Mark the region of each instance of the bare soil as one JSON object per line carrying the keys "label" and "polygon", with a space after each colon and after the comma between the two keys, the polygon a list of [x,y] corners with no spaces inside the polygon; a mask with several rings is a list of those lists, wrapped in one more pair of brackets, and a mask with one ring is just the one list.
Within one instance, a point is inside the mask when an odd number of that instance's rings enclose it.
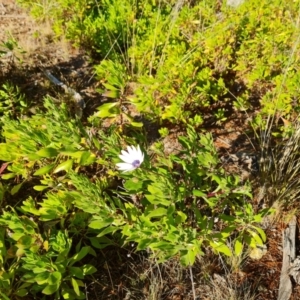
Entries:
{"label": "bare soil", "polygon": [[[19,86],[28,99],[35,105],[39,105],[46,94],[54,97],[63,92],[52,85],[43,73],[45,69],[83,95],[87,106],[84,111],[84,119],[92,113],[105,99],[96,91],[97,84],[90,61],[84,50],[75,48],[68,42],[64,40],[55,40],[50,27],[45,24],[38,24],[23,10],[19,8],[13,0],[1,0],[0,5],[0,50],[6,50],[2,44],[13,38],[17,41],[21,49],[8,52],[0,58],[0,85],[7,81]],[[159,292],[156,300],[163,299],[193,299],[190,270],[180,268],[175,260],[160,266],[156,265],[148,259],[147,253],[131,253],[130,249],[109,249],[104,249],[97,261],[92,261],[99,271],[90,282],[86,283],[89,300],[104,299],[148,299],[156,277]],[[266,254],[260,259],[256,260],[248,258],[235,270],[226,270],[222,264],[220,258],[208,252],[203,260],[197,262],[192,270],[197,299],[217,299],[216,286],[225,293],[219,297],[225,300],[230,298],[225,292],[229,286],[237,290],[247,288],[256,296],[252,299],[265,300],[277,299],[282,259],[282,231],[286,225],[278,221],[268,226],[267,233],[268,238]],[[235,114],[221,127],[216,126],[209,128],[213,135],[221,157],[241,151],[256,152],[255,144],[250,135],[246,134],[248,115]],[[175,142],[176,133],[172,133],[165,141],[165,145],[171,152]],[[300,288],[295,284],[292,299],[300,299]],[[240,298],[233,298],[242,300],[247,298],[241,294]],[[240,166],[232,165],[240,171]]]}

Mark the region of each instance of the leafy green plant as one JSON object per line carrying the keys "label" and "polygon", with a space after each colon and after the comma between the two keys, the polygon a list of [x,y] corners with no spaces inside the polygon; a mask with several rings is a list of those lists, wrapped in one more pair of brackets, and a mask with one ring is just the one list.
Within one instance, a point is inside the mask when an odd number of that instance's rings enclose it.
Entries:
{"label": "leafy green plant", "polygon": [[[1,178],[7,181],[0,184],[0,202],[13,205],[19,200],[15,208],[5,206],[0,217],[0,296],[16,299],[26,296],[83,299],[83,280],[96,270],[86,261],[90,255],[99,257],[94,249],[132,245],[136,251],[148,251],[155,259],[155,263],[178,258],[183,266],[192,266],[198,257],[210,252],[241,257],[246,247],[255,248],[266,242],[266,235],[259,225],[265,216],[272,213],[272,209],[256,210],[251,203],[252,192],[249,182],[241,182],[237,176],[227,175],[221,166],[212,138],[204,129],[204,125],[212,120],[220,126],[231,112],[261,110],[255,117],[256,126],[261,130],[262,159],[260,171],[263,196],[270,206],[276,200],[288,205],[289,201],[298,197],[299,126],[297,122],[277,128],[280,121],[290,122],[298,117],[299,100],[299,2],[290,0],[250,0],[234,9],[219,1],[159,1],[105,0],[100,2],[87,0],[66,0],[44,1],[18,0],[21,4],[29,8],[34,16],[52,23],[57,36],[66,34],[74,44],[88,45],[90,53],[102,60],[94,67],[100,93],[109,99],[87,121],[73,120],[66,104],[56,105],[49,96],[45,99],[44,108],[32,116],[22,118],[28,107],[18,89],[7,83],[0,88],[2,133],[0,146]],[[177,139],[180,147],[169,155],[165,154],[163,141],[146,136],[147,131],[135,130],[143,125],[132,117],[133,112],[143,118],[163,125],[158,131],[162,138],[170,137],[175,126],[185,133]],[[115,169],[121,149],[138,142],[146,157],[133,172],[121,173]],[[16,41],[10,40],[2,45],[0,54],[19,50]],[[117,130],[117,125],[125,120],[131,125],[125,131]],[[15,197],[26,186],[30,196]],[[112,125],[104,127],[101,121],[109,117]]]}
{"label": "leafy green plant", "polygon": [[[51,15],[52,21],[59,35],[62,27],[71,40],[90,45],[91,50],[99,54],[102,59],[101,65],[96,68],[100,82],[106,90],[107,95],[127,100],[149,119],[166,120],[176,123],[203,124],[203,117],[213,104],[219,112],[217,117],[219,122],[224,122],[225,118],[220,115],[225,103],[239,110],[245,111],[251,108],[256,99],[262,97],[262,106],[269,111],[277,107],[285,114],[289,114],[291,105],[297,98],[297,66],[295,58],[291,62],[291,57],[297,57],[298,47],[297,13],[300,4],[291,0],[287,1],[277,0],[271,3],[267,0],[260,1],[254,0],[248,1],[236,9],[224,4],[218,8],[217,3],[204,1],[194,4],[175,1],[155,3],[151,1],[112,0],[95,3],[90,1],[58,0],[50,5],[46,2],[33,2],[29,0],[19,0],[22,5],[30,8],[35,15]],[[103,106],[101,115],[121,115],[120,104],[111,103],[109,108]],[[271,95],[279,95],[276,103],[267,96]],[[292,89],[291,93],[278,93],[278,91],[287,91]],[[130,84],[134,89],[126,89]],[[105,72],[108,78],[102,78]],[[242,89],[235,89],[238,84]]]}
{"label": "leafy green plant", "polygon": [[13,65],[15,61],[16,60],[20,62],[22,62],[22,56],[25,52],[26,53],[23,48],[19,46],[18,41],[14,38],[12,34],[9,33],[9,37],[8,40],[5,41],[0,44],[0,57],[2,56],[6,56],[10,59],[9,60],[10,65]]}
{"label": "leafy green plant", "polygon": [[11,83],[7,82],[8,83],[3,84],[1,88],[0,89],[0,114],[6,116],[8,116],[12,118],[20,117],[24,114],[25,114],[28,108],[28,104],[23,94],[22,94],[17,86],[13,86]]}
{"label": "leafy green plant", "polygon": [[[8,166],[5,174],[1,174],[3,179],[9,179],[19,175],[26,179],[32,176],[45,176],[44,181],[47,181],[47,175],[51,173],[55,174],[64,171],[70,170],[74,165],[81,166],[92,164],[95,160],[95,154],[91,151],[90,138],[80,125],[78,121],[69,119],[68,111],[66,105],[62,104],[59,108],[52,102],[50,98],[45,99],[46,114],[38,113],[31,118],[16,120],[3,119],[3,131],[2,135],[6,142],[0,144],[0,159],[7,162]],[[54,187],[55,183],[52,178],[50,187]],[[35,189],[40,190],[49,186],[39,187]]]}
{"label": "leafy green plant", "polygon": [[[162,153],[158,143],[153,149],[155,156],[152,167],[149,161],[145,161],[143,165],[132,174],[126,173],[119,174],[125,181],[122,189],[111,190],[105,179],[100,179],[96,185],[91,183],[84,176],[70,173],[70,178],[77,191],[70,194],[75,197],[74,205],[83,211],[91,214],[89,227],[96,231],[98,239],[92,238],[94,247],[102,248],[115,243],[109,236],[123,237],[126,243],[133,242],[137,245],[136,250],[150,249],[155,257],[163,261],[176,255],[180,256],[183,265],[192,265],[198,255],[202,255],[207,247],[226,255],[232,255],[232,251],[228,246],[228,242],[236,233],[235,254],[240,255],[244,242],[253,248],[266,242],[266,237],[263,231],[257,226],[262,219],[270,211],[264,210],[256,214],[247,199],[251,197],[249,186],[240,184],[238,178],[233,176],[226,176],[223,170],[218,167],[218,158],[209,135],[198,136],[193,129],[189,128],[187,138],[183,137],[179,139],[183,148],[180,154],[167,157]],[[215,224],[216,218],[220,220],[217,228]]]}
{"label": "leafy green plant", "polygon": [[[34,295],[53,295],[55,299],[60,299],[61,295],[65,299],[85,299],[85,294],[79,289],[84,286],[82,279],[96,271],[94,267],[88,264],[78,264],[87,254],[91,254],[95,255],[91,247],[83,246],[79,242],[75,248],[75,253],[73,256],[70,252],[72,248],[72,241],[67,230],[56,230],[55,225],[58,222],[44,223],[47,228],[44,232],[40,232],[38,224],[33,219],[26,216],[19,217],[12,208],[10,211],[4,211],[0,219],[0,224],[3,228],[2,232],[1,261],[1,289],[8,296],[13,297],[23,297],[29,294]],[[55,202],[51,203],[54,207]]]}

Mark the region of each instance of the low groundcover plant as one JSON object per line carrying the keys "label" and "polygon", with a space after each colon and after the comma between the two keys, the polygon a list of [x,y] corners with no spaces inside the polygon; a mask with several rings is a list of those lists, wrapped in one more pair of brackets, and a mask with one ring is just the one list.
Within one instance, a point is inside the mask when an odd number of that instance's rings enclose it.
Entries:
{"label": "low groundcover plant", "polygon": [[[177,154],[165,155],[159,142],[151,146],[151,162],[136,172],[126,173],[138,168],[145,158],[139,147],[127,146],[127,152],[123,150],[119,156],[124,162],[120,163],[122,172],[118,176],[123,179],[117,189],[112,189],[110,194],[100,186],[98,205],[96,199],[89,226],[97,232],[100,239],[101,248],[114,243],[120,232],[126,243],[136,243],[136,250],[149,250],[160,262],[179,255],[182,265],[192,265],[198,255],[203,255],[209,247],[217,253],[222,253],[228,256],[235,254],[240,255],[246,243],[252,248],[264,243],[266,239],[264,232],[257,225],[269,211],[264,209],[256,214],[249,201],[251,194],[249,184],[243,183],[235,176],[229,176],[220,168],[217,154],[211,136],[207,134],[198,135],[193,128],[189,127],[186,137],[178,137],[183,149]],[[75,205],[85,211],[92,212],[90,198],[88,194],[80,192],[82,188],[78,175],[72,174],[72,181],[76,188],[78,193]],[[95,190],[91,183],[88,183],[89,189]],[[228,245],[234,243],[234,250]]]}

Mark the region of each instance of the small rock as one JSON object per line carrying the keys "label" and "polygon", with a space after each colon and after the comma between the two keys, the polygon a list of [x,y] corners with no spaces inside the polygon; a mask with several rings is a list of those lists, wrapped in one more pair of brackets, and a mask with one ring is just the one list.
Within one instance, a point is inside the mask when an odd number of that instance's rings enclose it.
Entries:
{"label": "small rock", "polygon": [[233,7],[238,7],[239,5],[243,4],[245,0],[227,0],[227,5]]}

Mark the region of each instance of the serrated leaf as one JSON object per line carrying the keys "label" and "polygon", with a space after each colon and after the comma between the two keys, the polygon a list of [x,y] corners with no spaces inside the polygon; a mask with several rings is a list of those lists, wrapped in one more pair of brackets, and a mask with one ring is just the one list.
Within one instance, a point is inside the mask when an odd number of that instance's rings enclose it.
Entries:
{"label": "serrated leaf", "polygon": [[66,171],[67,172],[72,168],[73,164],[73,160],[71,159],[68,160],[58,165],[53,172],[53,173],[57,173],[62,171]]}
{"label": "serrated leaf", "polygon": [[48,174],[53,168],[54,168],[55,164],[53,163],[54,164],[50,164],[43,167],[39,169],[32,175],[37,176]]}

